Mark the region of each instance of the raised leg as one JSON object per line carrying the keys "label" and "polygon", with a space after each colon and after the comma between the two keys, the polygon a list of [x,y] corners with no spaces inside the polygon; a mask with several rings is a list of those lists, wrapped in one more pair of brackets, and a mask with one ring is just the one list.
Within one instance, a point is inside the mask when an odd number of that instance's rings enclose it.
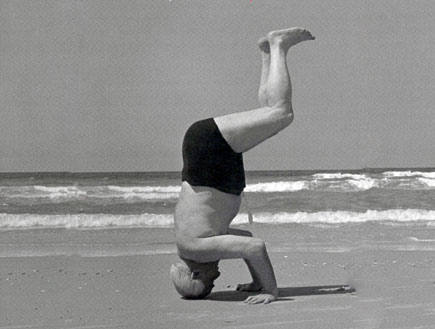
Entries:
{"label": "raised leg", "polygon": [[260,85],[258,95],[259,102],[261,107],[267,107],[269,106],[268,102],[267,85],[269,75],[270,59],[270,48],[269,43],[266,37],[262,37],[264,38],[259,39],[258,44],[261,51],[262,57],[262,67],[261,72]]}
{"label": "raised leg", "polygon": [[287,69],[286,56],[288,49],[292,46],[300,42],[307,40],[313,40],[314,38],[307,30],[300,28],[291,28],[291,29],[275,31],[268,33],[267,38],[270,48],[270,66],[268,74],[266,90],[267,90],[268,106],[249,111],[236,113],[215,118],[215,121],[225,139],[235,152],[244,152],[250,149],[279,132],[290,124],[293,119],[293,111],[291,101],[291,86],[289,74]]}

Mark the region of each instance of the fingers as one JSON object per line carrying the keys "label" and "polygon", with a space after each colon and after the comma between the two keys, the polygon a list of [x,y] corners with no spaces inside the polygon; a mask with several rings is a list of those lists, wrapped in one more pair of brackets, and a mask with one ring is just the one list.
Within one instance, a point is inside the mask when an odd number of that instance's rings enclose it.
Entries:
{"label": "fingers", "polygon": [[258,296],[251,296],[247,298],[244,302],[244,303],[249,304],[257,304],[263,302],[256,297]]}
{"label": "fingers", "polygon": [[273,301],[271,298],[262,296],[263,295],[259,295],[255,296],[251,296],[247,298],[244,302],[244,303],[249,304],[268,304],[272,302]]}

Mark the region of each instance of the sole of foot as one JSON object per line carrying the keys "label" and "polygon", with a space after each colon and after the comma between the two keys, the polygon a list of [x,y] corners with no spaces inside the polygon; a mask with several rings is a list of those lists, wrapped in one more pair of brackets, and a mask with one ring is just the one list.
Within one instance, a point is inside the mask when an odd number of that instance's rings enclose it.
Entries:
{"label": "sole of foot", "polygon": [[267,39],[271,47],[277,45],[282,46],[285,50],[301,42],[310,40],[314,40],[315,38],[309,31],[304,28],[296,27],[292,28],[281,30],[272,31],[267,34]]}

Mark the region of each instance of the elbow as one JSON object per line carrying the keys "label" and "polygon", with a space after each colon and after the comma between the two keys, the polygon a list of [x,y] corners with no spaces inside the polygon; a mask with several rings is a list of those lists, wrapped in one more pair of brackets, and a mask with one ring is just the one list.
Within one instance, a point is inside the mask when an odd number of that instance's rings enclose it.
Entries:
{"label": "elbow", "polygon": [[249,259],[253,259],[261,257],[266,253],[266,246],[264,241],[260,239],[254,238],[250,244],[248,250],[247,255]]}

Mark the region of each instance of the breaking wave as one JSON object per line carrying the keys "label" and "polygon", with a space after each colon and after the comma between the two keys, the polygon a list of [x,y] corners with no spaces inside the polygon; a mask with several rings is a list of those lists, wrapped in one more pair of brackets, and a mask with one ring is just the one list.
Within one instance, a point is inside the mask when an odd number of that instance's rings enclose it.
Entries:
{"label": "breaking wave", "polygon": [[173,224],[173,215],[163,214],[154,214],[126,215],[96,214],[81,214],[59,215],[18,214],[3,214],[0,214],[0,228],[32,228],[53,227],[76,228],[93,228],[116,227],[133,227],[137,226],[152,227],[166,227]]}
{"label": "breaking wave", "polygon": [[[2,186],[0,190],[0,198],[10,202],[14,199],[21,199],[38,202],[46,200],[50,202],[61,202],[86,200],[92,202],[92,199],[121,201],[123,200],[130,201],[165,200],[178,198],[181,186],[131,186],[127,187],[119,186],[58,186],[54,187],[42,186],[18,186],[8,187]],[[303,191],[338,192],[358,192],[373,189],[400,190],[426,190],[435,189],[435,178],[419,176],[414,177],[402,176],[394,176],[379,178],[373,178],[362,175],[350,175],[344,174],[340,176],[334,174],[336,178],[326,178],[325,174],[319,178],[308,180],[261,182],[247,185],[245,189],[246,193],[291,193]]]}
{"label": "breaking wave", "polygon": [[[407,209],[391,209],[382,211],[374,210],[368,210],[365,212],[341,211],[337,211],[303,212],[290,213],[286,212],[272,213],[264,212],[256,214],[254,212],[254,222],[277,224],[290,223],[309,224],[313,223],[336,224],[353,223],[376,222],[416,222],[420,221],[431,222],[435,222],[435,210]],[[246,222],[242,217],[236,219],[236,223],[241,223]]]}
{"label": "breaking wave", "polygon": [[366,175],[362,174],[355,174],[343,173],[345,174],[339,173],[319,173],[311,175],[316,179],[343,179],[347,178],[359,180],[362,179],[366,179],[367,177]]}
{"label": "breaking wave", "polygon": [[244,192],[293,192],[310,189],[310,185],[308,181],[279,181],[275,182],[262,183],[254,184],[250,184],[245,188]]}
{"label": "breaking wave", "polygon": [[423,185],[427,186],[428,187],[435,187],[435,179],[425,178],[417,178],[417,181]]}
{"label": "breaking wave", "polygon": [[422,177],[431,178],[435,179],[435,172],[430,172],[412,171],[388,171],[383,173],[383,175],[386,177],[411,177],[418,176]]}
{"label": "breaking wave", "polygon": [[[117,227],[173,227],[173,214],[154,214],[146,213],[138,215],[83,214],[65,215],[9,214],[3,214],[0,214],[0,228],[6,229],[21,228],[63,227],[66,228],[94,228]],[[392,209],[383,211],[373,210],[369,210],[365,212],[341,211],[299,212],[292,213],[288,212],[271,213],[267,212],[254,213],[254,222],[273,224],[286,224],[290,223],[307,224],[336,224],[353,223],[376,222],[394,223],[413,222],[425,222],[429,225],[435,224],[435,210],[407,209]],[[247,214],[243,213],[237,215],[233,222],[235,224],[244,224],[248,222]]]}
{"label": "breaking wave", "polygon": [[[317,173],[310,176],[289,177],[289,179],[277,179],[277,181],[262,181],[249,183],[244,190],[248,193],[294,193],[306,191],[315,192],[361,192],[373,189],[396,190],[435,190],[435,172],[409,171],[387,171],[379,174],[324,173]],[[0,199],[2,203],[30,204],[35,203],[63,203],[81,201],[97,204],[115,202],[156,202],[167,200],[174,200],[178,198],[181,187],[177,185],[126,185],[84,185],[46,186],[35,185],[0,186]]]}
{"label": "breaking wave", "polygon": [[110,185],[106,187],[110,191],[114,191],[124,193],[139,193],[137,194],[144,193],[179,193],[180,191],[180,186],[129,186],[131,187],[115,186]]}

